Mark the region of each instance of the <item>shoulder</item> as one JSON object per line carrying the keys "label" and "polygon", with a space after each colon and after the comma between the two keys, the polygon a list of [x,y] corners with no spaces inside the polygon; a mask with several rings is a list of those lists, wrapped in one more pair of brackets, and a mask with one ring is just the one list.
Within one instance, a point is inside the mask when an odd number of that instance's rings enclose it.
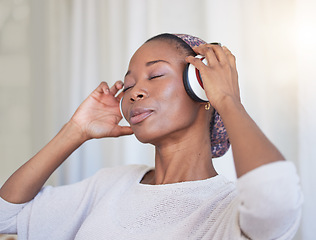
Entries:
{"label": "shoulder", "polygon": [[92,178],[99,179],[115,180],[119,178],[136,178],[140,177],[142,178],[145,173],[151,169],[151,167],[144,165],[125,165],[121,166],[118,166],[100,169]]}
{"label": "shoulder", "polygon": [[79,182],[73,184],[60,186],[56,187],[48,186],[44,187],[37,196],[36,198],[40,197],[42,198],[45,196],[49,198],[56,197],[74,196],[89,192],[101,193],[109,189],[117,186],[124,183],[135,182],[143,174],[151,168],[145,165],[126,165],[124,166],[117,166],[113,167],[103,168],[98,171],[93,175]]}

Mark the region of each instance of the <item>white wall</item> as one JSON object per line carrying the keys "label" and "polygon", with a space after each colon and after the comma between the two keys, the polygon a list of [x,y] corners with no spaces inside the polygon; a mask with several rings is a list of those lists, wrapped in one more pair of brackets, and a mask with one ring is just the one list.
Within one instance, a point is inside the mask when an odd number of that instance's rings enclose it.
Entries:
{"label": "white wall", "polygon": [[19,2],[9,1],[2,1],[0,4],[0,154],[1,158],[0,169],[0,183],[3,183],[10,174],[24,161],[31,156],[31,108],[30,91],[32,87],[30,75],[31,64],[29,50],[30,5],[28,1]]}

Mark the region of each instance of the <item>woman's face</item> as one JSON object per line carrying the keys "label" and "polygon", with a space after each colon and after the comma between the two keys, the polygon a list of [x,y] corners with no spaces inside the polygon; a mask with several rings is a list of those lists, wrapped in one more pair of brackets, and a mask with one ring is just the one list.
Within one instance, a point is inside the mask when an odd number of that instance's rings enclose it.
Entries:
{"label": "woman's face", "polygon": [[161,141],[181,137],[196,120],[199,109],[201,104],[193,101],[187,94],[184,88],[182,78],[185,65],[185,55],[173,45],[164,41],[158,40],[154,40],[144,44],[138,49],[130,61],[129,68],[124,81],[124,96],[122,102],[122,110],[133,131],[138,140],[144,143],[160,144]]}

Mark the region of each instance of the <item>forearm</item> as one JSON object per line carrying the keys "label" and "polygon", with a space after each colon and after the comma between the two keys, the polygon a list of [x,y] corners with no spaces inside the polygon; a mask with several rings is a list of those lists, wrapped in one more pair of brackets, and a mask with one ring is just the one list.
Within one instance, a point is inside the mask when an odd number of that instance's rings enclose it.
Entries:
{"label": "forearm", "polygon": [[68,123],[61,130],[45,147],[32,158],[17,170],[5,183],[0,190],[0,196],[8,202],[17,203],[23,203],[29,201],[35,197],[49,177],[68,156],[81,145],[84,141],[82,138],[75,125]]}
{"label": "forearm", "polygon": [[278,150],[263,133],[245,110],[241,103],[236,102],[229,98],[228,97],[219,112],[224,122],[225,127],[228,133],[232,147],[233,155],[236,169],[237,177],[239,177],[248,172],[262,165],[276,161],[283,160],[285,159]]}

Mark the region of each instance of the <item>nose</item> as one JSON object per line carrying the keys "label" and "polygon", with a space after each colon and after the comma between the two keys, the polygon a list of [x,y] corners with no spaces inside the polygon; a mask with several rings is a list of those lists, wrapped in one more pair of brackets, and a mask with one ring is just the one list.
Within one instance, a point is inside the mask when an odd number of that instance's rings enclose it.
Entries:
{"label": "nose", "polygon": [[146,95],[148,95],[146,91],[142,90],[138,90],[134,91],[134,92],[130,98],[130,101],[133,102],[137,101],[142,100],[148,96]]}

